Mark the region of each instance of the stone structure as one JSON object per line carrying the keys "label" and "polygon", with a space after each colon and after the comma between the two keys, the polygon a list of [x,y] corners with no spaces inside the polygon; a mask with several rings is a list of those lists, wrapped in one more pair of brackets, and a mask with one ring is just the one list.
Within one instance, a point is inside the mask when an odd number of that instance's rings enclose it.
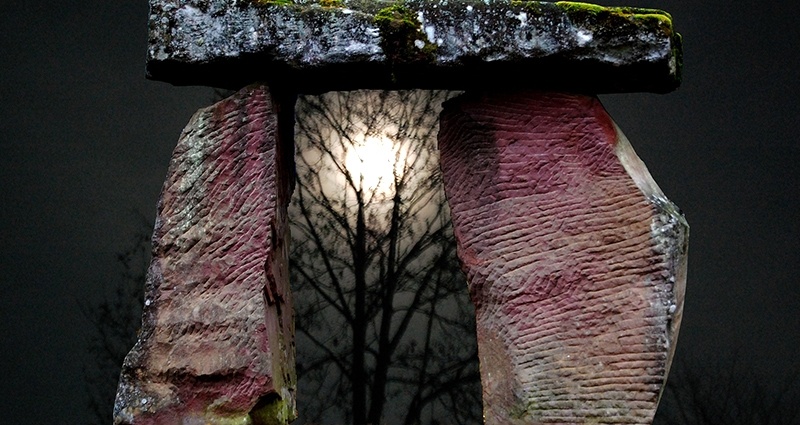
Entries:
{"label": "stone structure", "polygon": [[291,190],[293,95],[356,88],[460,88],[468,92],[444,105],[439,134],[445,186],[451,207],[459,254],[477,311],[486,424],[650,423],[668,370],[681,317],[688,227],[681,214],[664,196],[593,93],[638,91],[669,92],[680,82],[680,40],[667,13],[651,10],[601,7],[579,3],[442,1],[411,0],[399,3],[359,0],[298,1],[278,0],[151,0],[148,77],[178,84],[200,84],[232,88],[260,82],[195,115],[178,142],[161,198],[153,241],[154,258],[148,275],[142,334],[124,364],[115,406],[115,424],[283,424],[295,418],[292,307],[286,270],[286,208]]}
{"label": "stone structure", "polygon": [[126,358],[115,404],[115,424],[263,424],[284,423],[294,418],[294,337],[291,296],[288,286],[287,233],[286,211],[291,187],[291,145],[281,144],[280,126],[292,127],[292,121],[280,120],[279,105],[264,85],[245,88],[233,97],[196,113],[183,133],[174,152],[160,201],[153,239],[153,257],[147,278],[143,325],[139,341]]}
{"label": "stone structure", "polygon": [[288,5],[277,5],[282,0],[151,0],[150,32],[147,68],[149,78],[180,84],[196,84],[236,88],[261,80],[274,87],[293,88],[303,93],[338,90],[378,88],[431,88],[456,90],[505,87],[580,90],[592,93],[641,91],[670,92],[680,83],[680,36],[673,31],[671,17],[663,11],[631,8],[606,8],[578,3],[563,2],[454,0],[409,0],[404,2],[325,0],[320,4],[307,0]]}
{"label": "stone structure", "polygon": [[688,226],[680,213],[664,196],[625,138],[596,98],[590,96],[526,92],[464,96],[447,103],[441,117],[439,140],[443,175],[461,259],[475,305],[486,424],[547,424],[585,423],[648,423],[653,417],[674,345],[682,307]]}

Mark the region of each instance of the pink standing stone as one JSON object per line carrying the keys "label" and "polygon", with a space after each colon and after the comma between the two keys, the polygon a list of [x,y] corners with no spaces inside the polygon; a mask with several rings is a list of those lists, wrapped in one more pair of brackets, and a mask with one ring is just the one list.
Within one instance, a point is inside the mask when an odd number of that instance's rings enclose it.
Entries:
{"label": "pink standing stone", "polygon": [[288,286],[286,209],[291,189],[291,147],[285,148],[279,136],[279,105],[265,86],[251,86],[212,106],[197,112],[185,129],[174,152],[159,204],[153,239],[153,258],[147,278],[142,330],[138,341],[125,360],[114,409],[114,424],[192,425],[197,424],[284,424],[295,417],[294,389],[295,385],[292,305]]}
{"label": "pink standing stone", "polygon": [[439,139],[444,182],[451,209],[459,253],[477,312],[477,327],[483,391],[486,424],[651,424],[668,370],[681,317],[685,279],[688,226],[677,208],[667,200],[616,125],[595,97],[557,93],[525,92],[483,95],[468,94],[446,103],[441,117]]}

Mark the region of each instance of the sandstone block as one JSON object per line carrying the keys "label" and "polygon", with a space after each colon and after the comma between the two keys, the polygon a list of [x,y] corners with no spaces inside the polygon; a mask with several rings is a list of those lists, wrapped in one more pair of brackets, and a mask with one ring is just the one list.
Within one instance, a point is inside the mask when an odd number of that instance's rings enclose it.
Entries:
{"label": "sandstone block", "polygon": [[283,87],[306,93],[337,90],[423,88],[448,89],[522,87],[561,88],[594,93],[644,91],[667,92],[676,88],[680,81],[681,50],[680,36],[674,31],[670,14],[657,10],[630,8],[611,8],[567,2],[452,0],[363,1],[359,0],[186,0],[150,0],[149,41],[147,72],[150,78],[181,85],[203,85],[234,88],[256,81],[265,81],[273,87]]}
{"label": "sandstone block", "polygon": [[486,424],[528,424],[651,423],[668,370],[681,317],[685,279],[688,226],[680,211],[665,197],[618,128],[595,97],[557,93],[527,92],[484,95],[469,94],[447,102],[441,116],[439,140],[445,189],[451,208],[459,255],[476,309]]}
{"label": "sandstone block", "polygon": [[[153,258],[148,272],[142,328],[139,340],[124,362],[114,410],[115,424],[285,424],[295,416],[294,391],[295,386],[292,305],[288,286],[287,259],[288,232],[286,210],[291,189],[292,149],[281,144],[281,125],[292,129],[292,122],[282,122],[281,105],[264,86],[250,86],[224,101],[197,112],[185,129],[175,149],[158,206],[158,212],[153,238]],[[293,113],[291,102],[287,102],[289,116]]]}

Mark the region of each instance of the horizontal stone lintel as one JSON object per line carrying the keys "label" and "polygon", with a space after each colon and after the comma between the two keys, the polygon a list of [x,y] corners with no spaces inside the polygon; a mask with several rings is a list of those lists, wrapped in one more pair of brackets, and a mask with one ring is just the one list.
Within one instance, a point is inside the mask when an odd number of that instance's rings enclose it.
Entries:
{"label": "horizontal stone lintel", "polygon": [[680,84],[681,52],[680,35],[673,30],[671,17],[664,11],[633,8],[609,8],[582,3],[558,2],[415,0],[400,2],[322,0],[325,5],[307,2],[286,4],[262,0],[151,0],[147,77],[179,85],[201,85],[234,89],[258,80],[273,87],[305,93],[359,89],[510,89],[535,88],[602,93],[629,92],[671,92]]}

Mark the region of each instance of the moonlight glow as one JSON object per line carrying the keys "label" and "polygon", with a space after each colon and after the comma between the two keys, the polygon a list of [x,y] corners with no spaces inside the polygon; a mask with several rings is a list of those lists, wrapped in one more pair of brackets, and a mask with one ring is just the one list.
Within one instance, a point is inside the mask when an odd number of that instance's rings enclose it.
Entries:
{"label": "moonlight glow", "polygon": [[398,159],[398,153],[394,143],[387,138],[373,137],[367,137],[362,143],[351,148],[347,153],[345,159],[345,166],[356,182],[358,187],[371,191],[378,195],[387,195],[393,187],[395,165]]}

